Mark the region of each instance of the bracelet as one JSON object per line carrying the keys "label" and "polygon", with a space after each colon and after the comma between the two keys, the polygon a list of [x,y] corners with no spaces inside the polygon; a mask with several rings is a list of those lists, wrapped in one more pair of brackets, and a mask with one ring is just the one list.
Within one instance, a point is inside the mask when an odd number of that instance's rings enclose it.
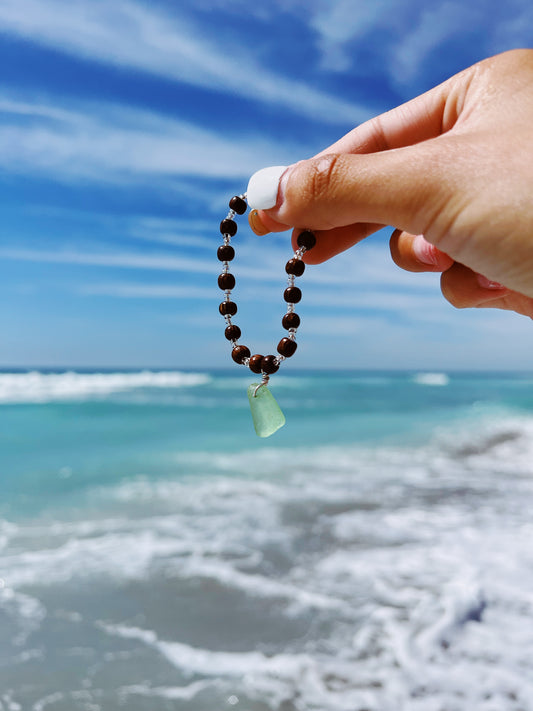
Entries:
{"label": "bracelet", "polygon": [[237,233],[236,215],[244,215],[248,207],[246,194],[233,196],[229,202],[229,212],[220,224],[220,232],[223,237],[223,244],[218,247],[217,256],[223,267],[218,279],[218,287],[225,292],[225,300],[220,303],[219,312],[224,317],[226,324],[224,335],[232,344],[231,356],[234,362],[249,368],[253,373],[262,375],[261,383],[252,383],[247,390],[255,429],[259,437],[268,437],[285,424],[285,418],[271,393],[266,387],[272,374],[276,373],[284,360],[293,356],[298,347],[295,338],[301,319],[294,309],[295,304],[299,303],[302,297],[302,292],[295,284],[295,278],[302,276],[305,270],[305,264],[302,259],[303,254],[314,247],[316,240],[314,233],[309,230],[302,231],[297,238],[298,248],[291,259],[286,263],[285,269],[288,276],[283,298],[287,304],[287,311],[282,319],[282,325],[289,333],[278,342],[276,355],[251,354],[250,348],[238,342],[241,335],[241,329],[231,321],[237,312],[237,304],[231,299],[231,293],[236,283],[234,275],[229,271],[231,262],[235,256],[235,251],[229,242]]}

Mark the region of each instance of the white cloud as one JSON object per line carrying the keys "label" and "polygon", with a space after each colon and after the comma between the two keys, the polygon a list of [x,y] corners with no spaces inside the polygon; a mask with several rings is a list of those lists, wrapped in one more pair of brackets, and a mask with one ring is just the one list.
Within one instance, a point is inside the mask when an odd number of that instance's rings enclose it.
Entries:
{"label": "white cloud", "polygon": [[75,287],[77,293],[87,296],[109,296],[117,298],[130,299],[169,299],[206,300],[213,301],[213,293],[209,290],[198,287],[162,284],[151,284],[116,282],[114,283],[107,283],[87,284]]}
{"label": "white cloud", "polygon": [[403,14],[395,0],[374,0],[370,2],[359,2],[355,3],[351,0],[323,0],[311,14],[310,26],[317,32],[319,39],[319,46],[322,56],[322,69],[333,71],[345,71],[352,67],[353,61],[348,45],[378,27],[388,25],[398,21],[397,16]]}
{"label": "white cloud", "polygon": [[461,33],[473,26],[478,26],[481,18],[479,10],[465,2],[447,1],[423,7],[418,15],[417,20],[413,27],[407,28],[402,34],[392,54],[393,60],[390,65],[390,71],[393,78],[398,84],[403,85],[411,83],[417,76],[431,52],[437,47],[448,39]]}
{"label": "white cloud", "polygon": [[211,261],[165,254],[123,253],[93,253],[74,250],[53,251],[26,249],[17,249],[8,248],[0,250],[0,258],[17,261],[25,261],[43,263],[72,264],[109,268],[119,268],[170,271],[210,274],[214,274],[214,263]]}
{"label": "white cloud", "polygon": [[371,35],[382,36],[384,40],[378,54],[374,54],[374,60],[380,60],[384,70],[398,86],[403,87],[416,81],[422,68],[426,68],[429,55],[447,41],[462,36],[465,43],[469,41],[468,36],[472,30],[483,33],[483,47],[488,55],[513,47],[530,46],[533,10],[530,0],[510,0],[503,5],[490,0],[468,3],[457,0],[436,0],[430,3],[420,0],[413,0],[407,3],[400,0],[375,0],[371,2],[354,2],[350,0],[316,0],[308,9],[309,24],[316,31],[324,70],[355,73],[365,73],[365,66],[356,62],[357,42],[363,42]]}
{"label": "white cloud", "polygon": [[369,117],[367,108],[325,93],[262,67],[254,55],[254,48],[234,43],[230,48],[220,40],[220,33],[214,39],[208,38],[205,26],[191,22],[175,5],[171,13],[131,0],[49,0],[3,0],[0,4],[0,31],[22,37],[67,53],[97,61],[146,72],[208,89],[221,90],[258,101],[280,105],[298,113],[333,124],[355,124]]}
{"label": "white cloud", "polygon": [[88,179],[100,182],[139,182],[155,176],[171,179],[187,176],[218,178],[246,178],[257,169],[277,159],[289,162],[298,159],[308,151],[279,141],[275,144],[261,137],[241,136],[237,142],[234,136],[225,136],[177,119],[169,118],[147,111],[107,103],[83,102],[63,106],[21,100],[5,95],[0,97],[0,167],[11,172],[39,172],[58,178]]}
{"label": "white cloud", "polygon": [[510,0],[506,6],[508,10],[499,22],[495,23],[493,36],[490,42],[490,48],[493,53],[501,52],[512,47],[519,48],[531,47],[531,42],[533,22],[533,6],[529,0]]}

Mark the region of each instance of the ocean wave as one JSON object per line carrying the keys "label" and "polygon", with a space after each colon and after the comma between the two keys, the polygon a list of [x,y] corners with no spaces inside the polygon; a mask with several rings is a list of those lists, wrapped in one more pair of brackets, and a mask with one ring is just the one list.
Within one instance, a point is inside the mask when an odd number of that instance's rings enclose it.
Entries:
{"label": "ocean wave", "polygon": [[413,382],[420,385],[431,386],[445,386],[449,384],[450,380],[449,376],[445,373],[437,372],[432,373],[428,372],[420,373],[413,376],[412,379]]}
{"label": "ocean wave", "polygon": [[8,404],[23,403],[41,403],[103,397],[116,393],[145,388],[181,388],[205,385],[211,381],[211,376],[205,373],[191,373],[176,371],[154,371],[147,370],[136,372],[112,372],[84,373],[72,371],[57,373],[46,373],[38,371],[23,373],[0,373],[0,403]]}
{"label": "ocean wave", "polygon": [[[0,608],[22,631],[42,634],[28,639],[28,655],[40,648],[51,672],[31,677],[37,679],[29,694],[66,659],[54,650],[68,650],[69,676],[80,689],[85,679],[95,705],[108,708],[148,704],[158,710],[165,703],[189,711],[226,707],[336,711],[370,711],[463,709],[516,711],[533,707],[533,640],[527,620],[533,618],[532,584],[533,419],[499,410],[452,423],[422,444],[398,446],[261,447],[250,451],[176,454],[176,467],[192,473],[184,478],[122,480],[87,491],[81,521],[58,509],[59,520],[0,522],[0,570],[6,586]],[[65,704],[76,709],[77,698],[71,690],[63,692]],[[45,708],[20,696],[20,708]],[[57,690],[49,685],[40,698]]]}

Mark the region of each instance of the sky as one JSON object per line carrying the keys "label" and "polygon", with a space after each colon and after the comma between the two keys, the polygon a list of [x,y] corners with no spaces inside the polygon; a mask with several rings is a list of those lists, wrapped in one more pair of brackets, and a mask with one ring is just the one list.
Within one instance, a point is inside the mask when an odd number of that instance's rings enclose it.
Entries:
{"label": "sky", "polygon": [[[0,367],[108,367],[223,368],[233,366],[218,307],[218,227],[232,195],[244,192],[251,173],[267,165],[288,164],[315,154],[360,123],[419,94],[480,59],[511,48],[532,45],[533,11],[531,0],[433,0],[276,0],[260,3],[241,0],[0,0]],[[523,316],[486,309],[456,310],[440,295],[438,275],[404,273],[391,262],[388,247],[389,230],[385,230],[323,265],[309,267],[299,283],[303,292],[297,354],[291,359],[290,368],[469,369],[530,369],[533,349],[533,324]],[[284,264],[290,255],[289,233],[256,238],[241,217],[234,266],[242,341],[255,352],[273,353],[282,334]]]}

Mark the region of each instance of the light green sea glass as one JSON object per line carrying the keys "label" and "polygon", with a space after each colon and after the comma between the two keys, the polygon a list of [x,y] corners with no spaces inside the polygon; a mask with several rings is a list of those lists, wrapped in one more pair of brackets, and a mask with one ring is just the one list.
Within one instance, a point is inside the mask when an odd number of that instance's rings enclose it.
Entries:
{"label": "light green sea glass", "polygon": [[248,388],[248,397],[250,404],[254,427],[257,435],[264,438],[270,436],[284,425],[286,420],[279,406],[271,393],[266,386],[259,387],[254,398],[254,393],[260,383],[253,383]]}

